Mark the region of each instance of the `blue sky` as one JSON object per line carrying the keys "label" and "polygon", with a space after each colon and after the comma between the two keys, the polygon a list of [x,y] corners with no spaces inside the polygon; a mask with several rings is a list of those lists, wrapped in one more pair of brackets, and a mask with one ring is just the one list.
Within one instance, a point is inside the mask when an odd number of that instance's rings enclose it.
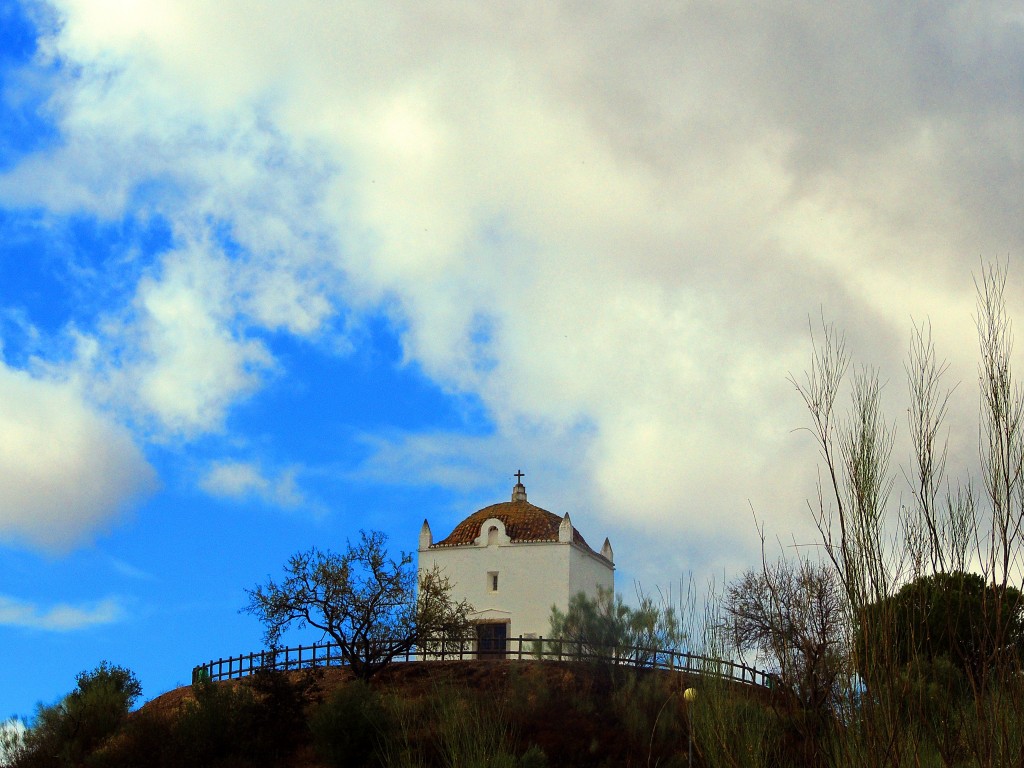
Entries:
{"label": "blue sky", "polygon": [[507,496],[521,467],[533,502],[572,518],[593,545],[612,538],[622,592],[676,584],[683,573],[718,583],[760,557],[752,510],[774,540],[814,540],[805,500],[814,493],[815,455],[789,375],[808,365],[808,319],[823,316],[845,328],[855,358],[879,366],[893,414],[903,403],[902,364],[912,322],[929,319],[957,390],[950,410],[951,468],[974,466],[977,406],[972,277],[985,259],[1008,263],[1010,314],[1024,305],[1024,157],[1024,18],[1016,2],[910,6],[900,3],[669,3],[375,4],[177,0],[0,0],[0,649],[8,660],[0,687],[0,715],[26,714],[68,691],[76,673],[106,659],[135,669],[149,698],[187,680],[194,663],[260,647],[261,627],[238,611],[249,588],[306,546],[340,548],[363,527],[385,530],[395,549],[413,550],[424,517],[439,536],[468,513]]}

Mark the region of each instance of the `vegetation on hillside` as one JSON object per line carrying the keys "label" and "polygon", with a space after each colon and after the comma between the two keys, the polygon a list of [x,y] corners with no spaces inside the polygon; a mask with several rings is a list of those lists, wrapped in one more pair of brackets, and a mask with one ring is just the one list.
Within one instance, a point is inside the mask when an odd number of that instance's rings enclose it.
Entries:
{"label": "vegetation on hillside", "polygon": [[[816,344],[809,371],[792,381],[806,404],[821,461],[817,499],[811,508],[821,538],[822,562],[789,558],[773,564],[764,555],[761,566],[727,588],[720,643],[738,653],[753,649],[761,662],[778,669],[787,694],[777,712],[788,759],[805,766],[1024,766],[1024,676],[1021,669],[1022,601],[1016,586],[1024,572],[1021,543],[1024,536],[1024,394],[1012,375],[1012,329],[1005,305],[1005,271],[986,266],[977,284],[978,303],[981,485],[946,477],[945,419],[951,392],[927,324],[913,328],[907,365],[907,425],[912,455],[900,472],[907,481],[909,498],[893,495],[898,475],[891,465],[897,422],[882,412],[880,374],[870,367],[852,368],[842,335],[828,325]],[[838,405],[845,392],[850,397],[846,412]]]}
{"label": "vegetation on hillside", "polygon": [[38,707],[32,726],[25,734],[20,743],[7,745],[7,762],[20,768],[31,768],[55,765],[77,766],[83,764],[88,756],[121,728],[127,721],[129,710],[141,694],[141,686],[134,673],[127,669],[104,661],[93,670],[80,673],[76,679],[76,688],[55,705]]}
{"label": "vegetation on hillside", "polygon": [[115,734],[77,758],[42,752],[15,759],[14,766],[94,766],[98,768],[204,766],[268,768],[358,766],[515,768],[686,765],[686,701],[682,695],[683,677],[647,670],[622,676],[614,685],[592,665],[565,662],[519,663],[456,661],[392,666],[367,683],[339,670],[257,674],[240,682],[197,683],[190,695],[171,708],[155,702],[128,717]]}
{"label": "vegetation on hillside", "polygon": [[[673,611],[644,598],[635,610],[611,593],[574,598],[565,613],[553,611],[552,634],[579,648],[592,648],[599,663],[432,662],[386,666],[352,657],[346,679],[329,681],[327,673],[259,673],[243,683],[198,683],[192,696],[171,712],[148,707],[128,717],[135,676],[108,664],[79,677],[77,690],[57,705],[40,709],[13,766],[444,766],[452,768],[558,766],[779,766],[891,768],[930,766],[993,768],[1024,765],[1024,603],[1019,584],[1024,568],[1024,393],[1012,376],[1012,333],[1004,301],[1005,272],[989,266],[978,281],[981,482],[956,481],[946,475],[945,417],[951,395],[927,325],[914,327],[907,366],[910,461],[898,473],[891,465],[896,423],[882,411],[878,372],[852,366],[841,334],[828,326],[815,346],[809,371],[792,381],[808,409],[811,433],[821,456],[818,494],[811,511],[821,538],[821,559],[768,557],[710,597],[700,615],[694,602]],[[339,561],[314,552],[291,561],[288,581],[251,591],[251,610],[265,620],[271,642],[292,622],[312,624],[348,644],[416,616],[404,560],[390,562],[364,536],[363,551],[373,552],[369,582],[357,553]],[[771,691],[700,676],[616,668],[599,645],[676,644],[684,639],[688,649],[709,657],[752,657],[775,674]],[[334,607],[378,585],[389,596],[392,574],[399,580],[397,612],[369,616],[355,635]],[[910,486],[904,499],[893,494],[900,473]]]}

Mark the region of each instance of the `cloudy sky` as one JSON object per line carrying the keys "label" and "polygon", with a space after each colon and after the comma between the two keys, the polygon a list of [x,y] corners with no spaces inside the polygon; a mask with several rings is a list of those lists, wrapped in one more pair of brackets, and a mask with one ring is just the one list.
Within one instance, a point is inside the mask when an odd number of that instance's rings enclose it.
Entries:
{"label": "cloudy sky", "polygon": [[974,277],[985,261],[1008,264],[1010,313],[1024,314],[1024,15],[1018,2],[694,2],[350,3],[325,0],[0,0],[0,648],[5,656],[0,717],[54,701],[103,658],[135,669],[149,698],[188,680],[194,663],[260,647],[260,626],[239,612],[245,588],[276,572],[289,554],[312,545],[339,548],[362,528],[384,529],[395,549],[413,549],[424,517],[440,535],[476,508],[506,498],[520,467],[533,503],[571,517],[593,545],[612,538],[622,592],[675,584],[683,573],[717,581],[758,560],[755,513],[773,538],[812,541],[805,499],[813,492],[816,456],[790,376],[808,366],[809,322],[842,326],[855,359],[878,366],[897,428],[905,405],[902,362],[913,323],[929,319],[956,390],[950,422],[953,470],[974,461],[977,405]]}

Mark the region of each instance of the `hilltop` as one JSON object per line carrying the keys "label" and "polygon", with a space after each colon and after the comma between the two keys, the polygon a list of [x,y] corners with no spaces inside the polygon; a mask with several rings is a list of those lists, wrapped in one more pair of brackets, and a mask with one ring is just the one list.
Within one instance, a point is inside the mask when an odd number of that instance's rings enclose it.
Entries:
{"label": "hilltop", "polygon": [[[571,767],[686,765],[688,725],[684,688],[697,682],[680,674],[654,670],[628,670],[577,662],[439,661],[392,665],[366,685],[341,668],[272,673],[237,680],[182,687],[160,695],[132,714],[125,726],[90,757],[86,764],[111,767],[135,765],[281,766],[285,768],[330,768],[334,766],[426,766],[471,765],[533,768],[546,765]],[[719,682],[720,691],[738,707],[765,712],[769,709],[735,686]],[[698,744],[696,764],[703,764]]]}

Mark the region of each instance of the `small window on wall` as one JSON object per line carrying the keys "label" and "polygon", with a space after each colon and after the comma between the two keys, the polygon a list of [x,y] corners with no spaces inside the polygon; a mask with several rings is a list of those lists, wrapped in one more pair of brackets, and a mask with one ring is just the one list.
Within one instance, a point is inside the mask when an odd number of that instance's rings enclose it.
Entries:
{"label": "small window on wall", "polygon": [[495,571],[496,572],[488,572],[488,588],[490,592],[498,592],[498,578],[499,574]]}

